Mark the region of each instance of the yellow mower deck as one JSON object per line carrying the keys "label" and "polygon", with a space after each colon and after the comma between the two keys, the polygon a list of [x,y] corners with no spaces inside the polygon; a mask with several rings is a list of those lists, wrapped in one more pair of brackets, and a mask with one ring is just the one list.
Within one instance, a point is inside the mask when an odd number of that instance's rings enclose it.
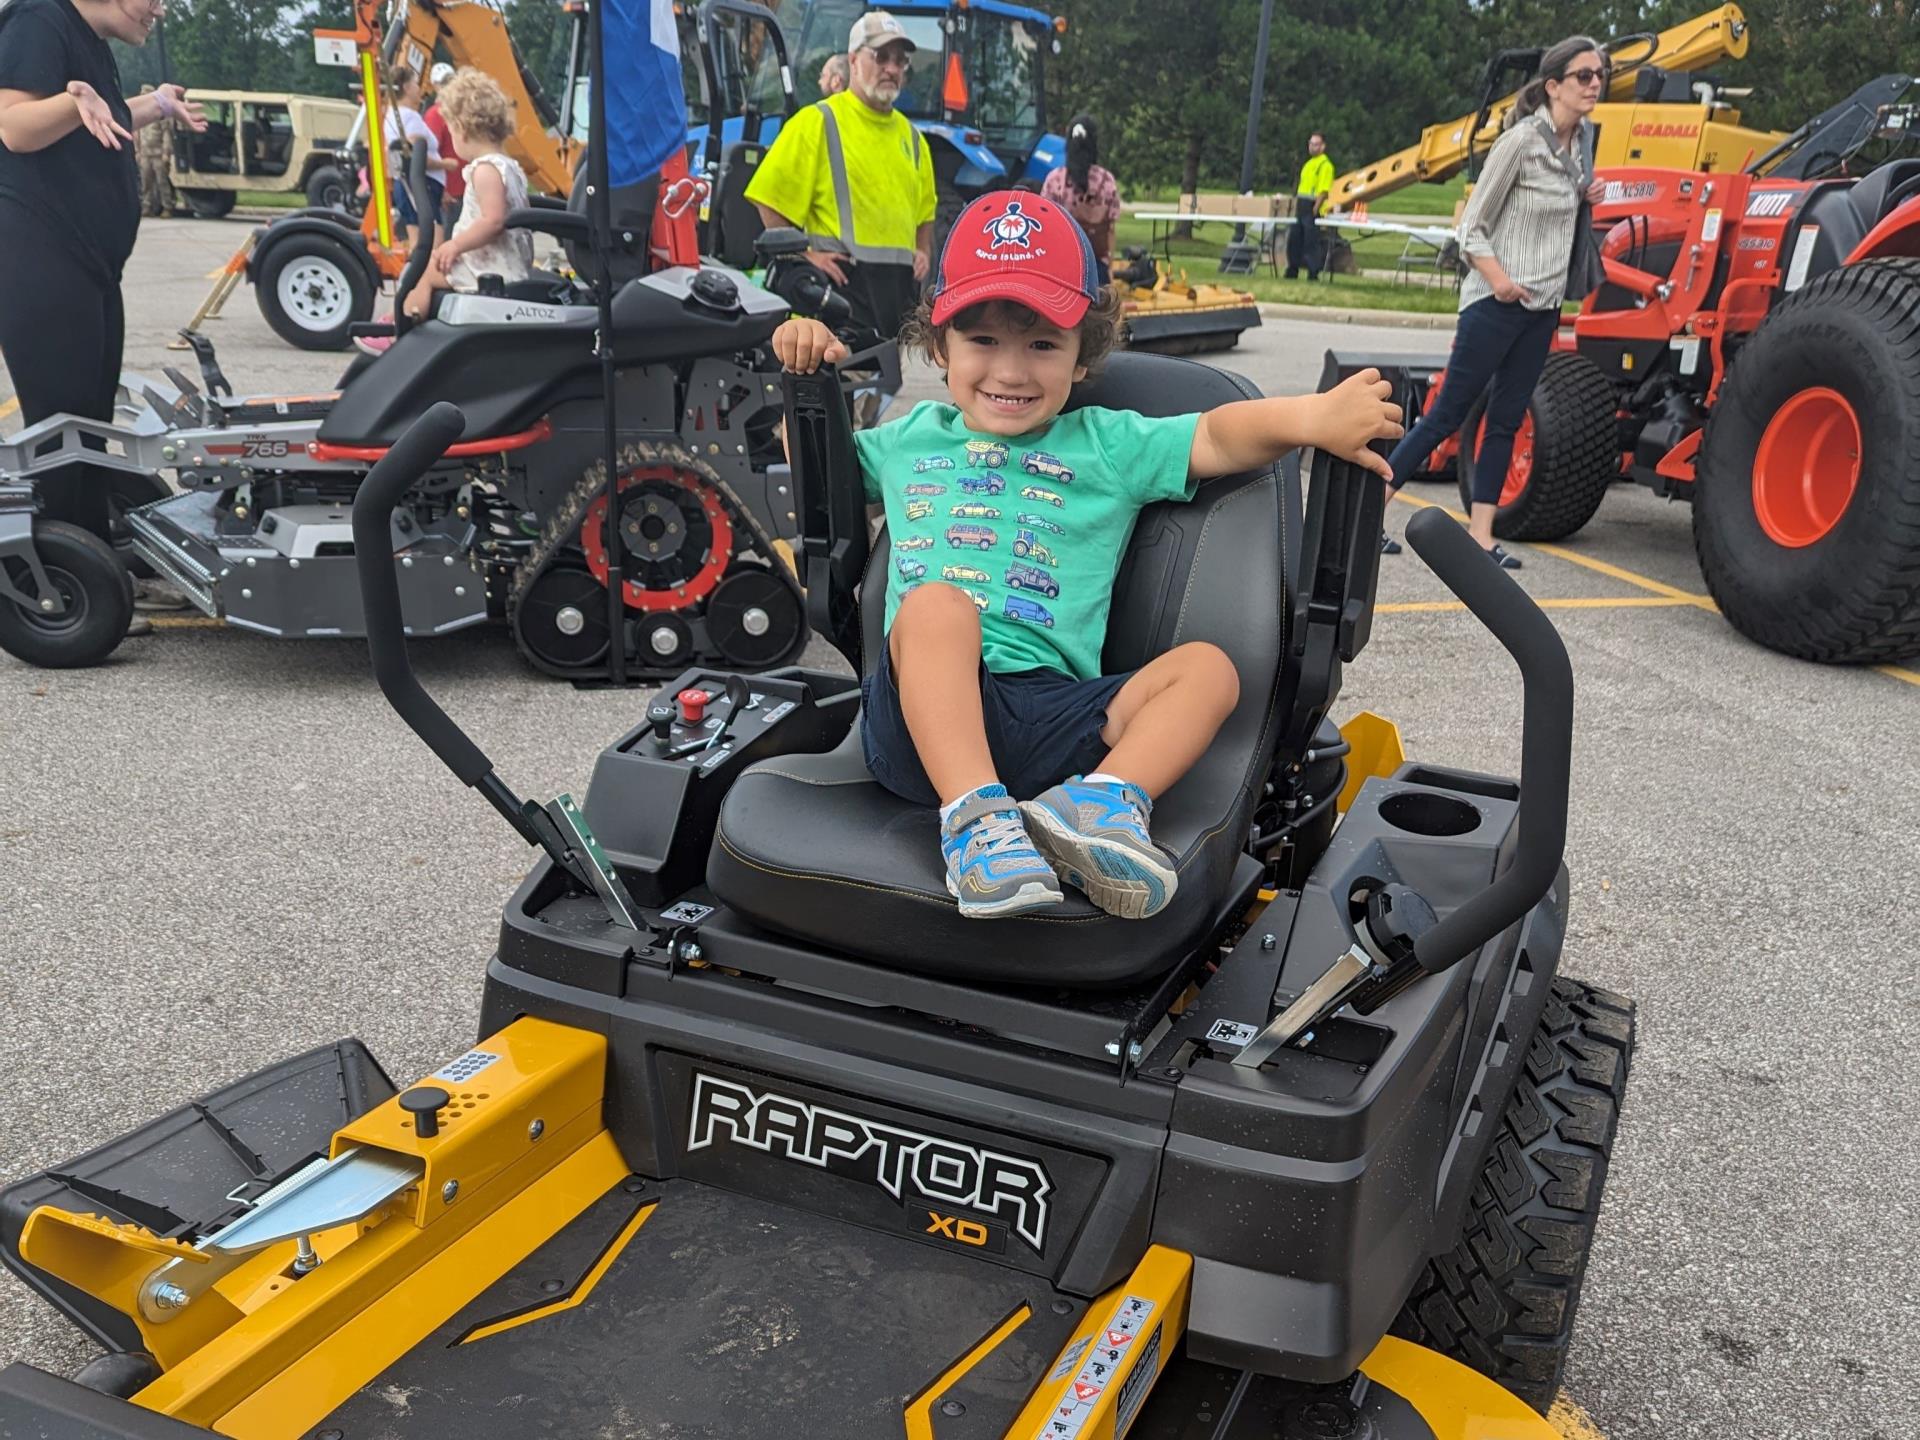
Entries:
{"label": "yellow mower deck", "polygon": [[[461,1437],[594,1434],[610,1423],[619,1435],[1054,1440],[1283,1434],[1315,1393],[1180,1357],[1193,1260],[1165,1246],[1150,1247],[1129,1279],[1090,1303],[1055,1291],[1045,1280],[978,1257],[705,1185],[634,1177],[602,1122],[607,1043],[600,1035],[530,1018],[517,1021],[426,1081],[449,1091],[437,1133],[423,1138],[395,1096],[335,1135],[332,1174],[405,1169],[412,1178],[364,1215],[311,1236],[318,1263],[301,1274],[297,1236],[225,1261],[129,1227],[42,1207],[27,1221],[23,1257],[130,1316],[165,1372],[133,1398],[137,1405],[239,1440],[293,1440],[304,1435]],[[1489,1381],[1438,1355],[1389,1338],[1366,1361],[1353,1406],[1385,1440],[1553,1440],[1545,1421]],[[160,1285],[177,1283],[189,1298],[172,1307],[152,1303]],[[956,1222],[929,1210],[929,1228]]]}

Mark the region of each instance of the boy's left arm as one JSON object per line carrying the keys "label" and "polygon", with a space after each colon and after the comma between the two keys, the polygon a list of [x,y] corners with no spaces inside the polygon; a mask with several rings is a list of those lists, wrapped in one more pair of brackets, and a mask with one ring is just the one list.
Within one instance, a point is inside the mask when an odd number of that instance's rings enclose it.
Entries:
{"label": "boy's left arm", "polygon": [[1386,460],[1369,448],[1374,440],[1402,437],[1401,408],[1390,401],[1392,386],[1372,368],[1359,372],[1331,391],[1310,395],[1255,399],[1224,404],[1202,415],[1196,427],[1189,459],[1190,477],[1202,479],[1263,469],[1291,449],[1311,447],[1356,462],[1391,481],[1391,469]]}

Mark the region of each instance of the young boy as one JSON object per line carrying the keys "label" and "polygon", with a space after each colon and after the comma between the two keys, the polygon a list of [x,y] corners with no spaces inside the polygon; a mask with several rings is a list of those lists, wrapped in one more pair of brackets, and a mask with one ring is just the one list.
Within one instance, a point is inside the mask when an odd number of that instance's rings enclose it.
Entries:
{"label": "young boy", "polygon": [[[886,602],[887,649],[863,687],[863,744],[871,773],[905,800],[939,806],[948,888],[967,917],[1013,915],[1060,902],[1062,877],[1102,910],[1131,919],[1157,914],[1175,894],[1176,868],[1148,834],[1152,805],[1204,752],[1238,700],[1239,680],[1227,654],[1204,641],[1179,645],[1131,674],[1099,674],[1113,582],[1140,509],[1155,500],[1187,498],[1197,480],[1263,468],[1292,448],[1315,446],[1388,474],[1369,442],[1403,433],[1388,385],[1369,369],[1327,394],[1235,402],[1206,413],[1158,419],[1093,407],[1062,414],[1072,388],[1103,360],[1116,337],[1119,303],[1098,285],[1091,244],[1068,214],[1040,196],[1002,191],[974,201],[953,224],[933,290],[902,334],[945,370],[952,403],[923,402],[904,417],[856,436],[867,499],[885,507],[894,558]],[[847,354],[823,324],[796,317],[777,329],[772,344],[785,367],[804,373]]]}

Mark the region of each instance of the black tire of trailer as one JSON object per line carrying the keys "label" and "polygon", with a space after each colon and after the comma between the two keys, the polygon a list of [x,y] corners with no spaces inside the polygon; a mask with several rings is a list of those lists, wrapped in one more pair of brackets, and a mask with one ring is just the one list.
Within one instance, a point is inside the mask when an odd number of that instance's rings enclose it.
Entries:
{"label": "black tire of trailer", "polygon": [[1626,998],[1569,979],[1557,978],[1523,1063],[1523,1070],[1467,1204],[1462,1231],[1450,1251],[1425,1265],[1391,1332],[1456,1359],[1499,1383],[1544,1415],[1559,1392],[1634,1046],[1634,1011]]}
{"label": "black tire of trailer", "polygon": [[306,181],[304,188],[308,204],[313,207],[346,210],[352,193],[352,185],[346,172],[336,165],[323,164],[313,169]]}
{"label": "black tire of trailer", "polygon": [[217,219],[225,216],[233,210],[237,199],[236,192],[226,190],[197,188],[179,190],[179,195],[195,219]]}
{"label": "black tire of trailer", "polygon": [[[1522,541],[1554,541],[1574,535],[1592,518],[1620,471],[1615,422],[1617,399],[1613,385],[1592,362],[1577,354],[1564,352],[1551,355],[1529,402],[1528,413],[1533,429],[1533,465],[1524,489],[1497,509],[1493,529],[1499,539]],[[1473,464],[1488,397],[1480,397],[1461,428],[1455,473],[1463,509],[1471,509]]]}
{"label": "black tire of trailer", "polygon": [[[352,324],[371,320],[376,290],[367,273],[367,264],[340,240],[314,230],[304,230],[279,239],[268,236],[266,257],[256,262],[255,285],[257,303],[269,326],[283,339],[299,348],[320,351],[343,351],[350,344]],[[347,304],[337,323],[324,328],[302,323],[286,312],[278,286],[283,272],[303,259],[314,259],[335,271],[346,292]]]}
{"label": "black tire of trailer", "polygon": [[[1710,595],[1737,631],[1772,651],[1825,663],[1888,663],[1920,656],[1920,260],[1865,261],[1830,271],[1782,302],[1745,344],[1728,374],[1702,440],[1694,484],[1693,542]],[[1763,529],[1756,496],[1756,464],[1761,442],[1784,404],[1813,389],[1842,396],[1860,430],[1859,474],[1854,490],[1828,531],[1805,545],[1783,546]]]}
{"label": "black tire of trailer", "polygon": [[[125,636],[134,611],[132,579],[108,542],[81,527],[62,521],[42,520],[33,526],[33,543],[42,566],[68,603],[68,614],[49,618],[28,611],[9,600],[0,600],[0,649],[33,666],[52,669],[84,668],[102,662]],[[10,578],[25,591],[31,583],[24,562],[10,562]]]}

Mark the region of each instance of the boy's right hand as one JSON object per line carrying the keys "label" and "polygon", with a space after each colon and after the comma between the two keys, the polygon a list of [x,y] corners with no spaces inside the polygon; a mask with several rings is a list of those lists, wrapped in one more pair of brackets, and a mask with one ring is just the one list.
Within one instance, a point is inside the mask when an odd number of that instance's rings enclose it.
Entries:
{"label": "boy's right hand", "polygon": [[1375,368],[1368,368],[1355,374],[1330,391],[1309,397],[1312,403],[1312,447],[1360,464],[1391,482],[1392,470],[1386,459],[1368,447],[1377,439],[1398,439],[1404,435],[1401,407],[1391,402],[1392,387]]}
{"label": "boy's right hand", "polygon": [[808,318],[794,317],[782,323],[773,334],[772,343],[775,354],[785,369],[794,373],[811,374],[823,363],[838,363],[848,358],[851,352],[822,322]]}

